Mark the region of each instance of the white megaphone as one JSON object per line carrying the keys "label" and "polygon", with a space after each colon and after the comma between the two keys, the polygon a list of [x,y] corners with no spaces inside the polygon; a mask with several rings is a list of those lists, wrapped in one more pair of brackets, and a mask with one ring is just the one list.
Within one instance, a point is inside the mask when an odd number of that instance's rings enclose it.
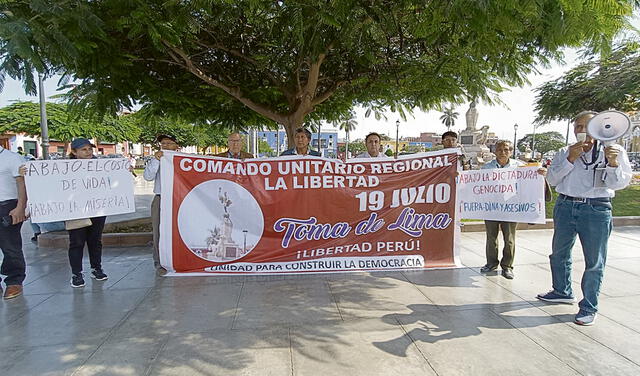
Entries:
{"label": "white megaphone", "polygon": [[631,121],[629,117],[622,112],[614,110],[607,111],[601,112],[589,120],[587,127],[588,134],[595,139],[603,142],[605,146],[609,146],[615,143],[616,140],[628,132],[631,126]]}

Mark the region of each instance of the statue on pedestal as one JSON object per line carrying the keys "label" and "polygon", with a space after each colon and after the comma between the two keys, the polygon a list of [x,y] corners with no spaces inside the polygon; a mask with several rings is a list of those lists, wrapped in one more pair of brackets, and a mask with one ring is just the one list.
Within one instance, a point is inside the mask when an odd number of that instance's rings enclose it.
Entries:
{"label": "statue on pedestal", "polygon": [[222,188],[218,189],[218,198],[223,207],[224,213],[222,223],[222,230],[218,225],[209,230],[210,234],[206,239],[207,247],[207,253],[211,253],[211,255],[207,255],[207,259],[215,261],[224,261],[237,259],[245,254],[246,250],[239,246],[232,238],[234,225],[228,209],[233,203],[226,192],[222,192]]}
{"label": "statue on pedestal", "polygon": [[466,129],[462,130],[460,134],[460,138],[463,152],[467,160],[471,162],[472,165],[481,165],[491,159],[492,155],[486,145],[489,134],[489,126],[485,125],[479,131],[476,127],[479,114],[478,110],[476,108],[476,103],[474,98],[471,102],[465,115],[466,119]]}
{"label": "statue on pedestal", "polygon": [[478,112],[476,108],[476,104],[475,100],[472,100],[467,111],[465,116],[466,118],[466,126],[467,124],[465,131],[472,132],[476,131],[476,127],[478,116]]}

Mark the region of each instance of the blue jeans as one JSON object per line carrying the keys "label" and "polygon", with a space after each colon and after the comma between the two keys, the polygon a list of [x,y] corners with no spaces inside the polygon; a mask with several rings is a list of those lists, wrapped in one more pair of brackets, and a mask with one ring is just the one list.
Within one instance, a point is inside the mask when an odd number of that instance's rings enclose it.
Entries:
{"label": "blue jeans", "polygon": [[598,298],[603,276],[606,260],[608,239],[612,228],[611,209],[605,206],[569,201],[558,197],[554,209],[554,230],[552,248],[550,259],[553,287],[556,293],[567,296],[573,296],[571,284],[571,274],[572,266],[571,251],[578,234],[582,246],[585,262],[585,270],[581,283],[583,298],[579,303],[580,309],[592,313],[597,312]]}

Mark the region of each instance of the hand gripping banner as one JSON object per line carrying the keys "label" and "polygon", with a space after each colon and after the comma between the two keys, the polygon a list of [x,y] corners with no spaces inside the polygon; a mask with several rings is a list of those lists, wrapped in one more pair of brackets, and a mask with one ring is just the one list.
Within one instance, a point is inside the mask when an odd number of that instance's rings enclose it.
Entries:
{"label": "hand gripping banner", "polygon": [[348,162],[304,156],[243,160],[165,152],[161,162],[162,195],[161,200],[160,251],[162,265],[171,273],[187,274],[263,274],[364,271],[446,267],[455,266],[454,253],[457,228],[455,220],[455,180],[457,161],[456,151],[444,151],[416,154],[396,159],[355,159]]}

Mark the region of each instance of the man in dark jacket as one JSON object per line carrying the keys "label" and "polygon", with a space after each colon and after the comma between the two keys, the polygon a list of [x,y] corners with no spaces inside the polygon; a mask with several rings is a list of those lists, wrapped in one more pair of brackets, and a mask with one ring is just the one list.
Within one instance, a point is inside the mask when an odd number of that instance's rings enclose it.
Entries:
{"label": "man in dark jacket", "polygon": [[309,144],[311,140],[311,132],[306,129],[302,128],[298,128],[295,132],[294,139],[295,147],[287,150],[281,153],[280,156],[293,155],[306,155],[322,157],[320,153],[309,148]]}
{"label": "man in dark jacket", "polygon": [[234,132],[228,135],[228,151],[224,152],[214,155],[218,157],[223,157],[235,159],[241,159],[241,160],[254,158],[255,157],[251,154],[242,150],[244,144],[243,139],[241,133]]}

